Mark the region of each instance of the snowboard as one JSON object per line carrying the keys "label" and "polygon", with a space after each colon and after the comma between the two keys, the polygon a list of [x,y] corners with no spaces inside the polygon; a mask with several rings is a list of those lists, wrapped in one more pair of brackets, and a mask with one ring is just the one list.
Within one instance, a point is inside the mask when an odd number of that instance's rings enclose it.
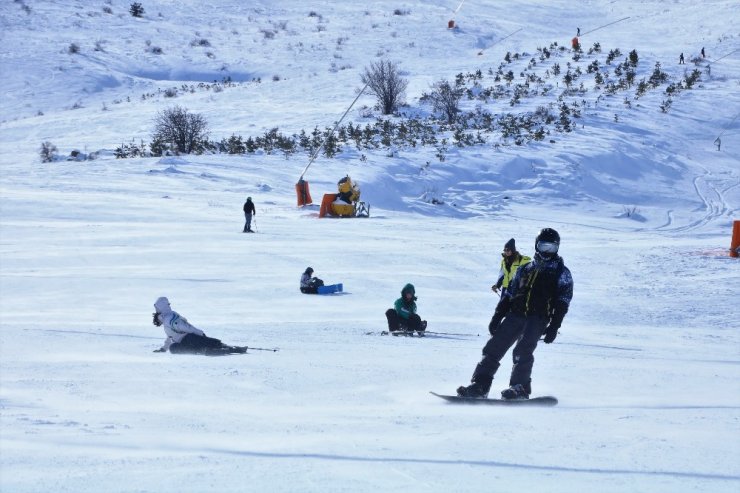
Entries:
{"label": "snowboard", "polygon": [[338,284],[319,286],[317,289],[317,294],[331,294],[336,293],[343,292],[343,283]]}
{"label": "snowboard", "polygon": [[441,398],[449,402],[460,404],[498,405],[515,406],[519,405],[530,406],[555,406],[558,402],[557,398],[550,396],[540,396],[527,399],[511,399],[485,398],[462,397],[455,395],[444,395],[433,392],[431,394]]}

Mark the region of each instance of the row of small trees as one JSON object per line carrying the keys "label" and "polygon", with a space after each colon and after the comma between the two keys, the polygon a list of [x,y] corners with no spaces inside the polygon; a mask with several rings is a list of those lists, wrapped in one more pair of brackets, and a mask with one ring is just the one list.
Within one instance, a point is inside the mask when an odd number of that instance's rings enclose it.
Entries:
{"label": "row of small trees", "polygon": [[[423,94],[420,100],[431,105],[433,111],[440,119],[421,120],[414,118],[397,121],[379,118],[375,124],[338,126],[335,136],[329,128],[322,131],[316,128],[310,133],[283,135],[275,127],[262,136],[245,138],[235,135],[217,142],[209,140],[207,123],[204,117],[177,106],[164,110],[157,114],[151,143],[147,146],[143,143],[122,144],[116,151],[117,157],[213,152],[235,154],[251,153],[261,149],[268,153],[281,152],[287,155],[303,150],[312,153],[324,142],[323,153],[330,158],[340,151],[342,145],[354,144],[358,150],[394,146],[438,145],[440,134],[449,133],[453,145],[462,146],[487,142],[483,135],[498,130],[502,137],[520,145],[530,140],[543,140],[550,132],[550,127],[559,132],[569,132],[574,128],[573,119],[580,117],[577,103],[569,106],[558,97],[559,115],[552,113],[553,105],[538,108],[534,113],[494,115],[478,107],[473,112],[463,113],[460,108],[461,99],[500,98],[510,91],[500,86],[485,88],[480,85],[484,75],[479,70],[474,73],[458,74],[454,81],[439,80],[433,84],[428,94]],[[396,114],[403,100],[408,83],[401,75],[398,65],[388,60],[381,60],[366,67],[360,78],[377,98],[377,108],[385,115]],[[639,57],[633,49],[623,64],[616,64],[615,75],[621,75],[621,70],[627,71],[626,87],[631,87]],[[638,98],[649,87],[656,87],[668,79],[658,63],[649,80],[638,83]],[[539,85],[544,82],[533,74],[523,83],[516,85],[511,103],[512,107],[522,97],[530,95],[528,89],[530,81]],[[692,86],[698,80],[699,72],[695,70],[684,83],[672,84],[666,92],[670,94]],[[588,73],[595,73],[597,86],[604,83],[598,62],[594,60],[587,68]],[[563,77],[567,89],[581,74],[579,67],[572,73],[568,62],[568,70]],[[496,72],[488,71],[497,82],[513,75],[512,71],[505,73],[503,63]],[[556,49],[563,49],[554,44],[549,49],[539,49],[541,62],[549,58]],[[622,54],[617,50],[611,50],[607,57],[607,65]],[[520,59],[520,55],[507,53],[505,60],[507,64],[513,59]],[[589,53],[601,53],[601,47],[596,43]],[[557,77],[561,72],[557,62],[551,72]],[[48,149],[41,149],[42,160],[50,154]],[[608,82],[607,94],[612,94],[613,82]],[[533,57],[527,69],[537,65]],[[445,147],[449,143],[446,138],[441,140]],[[542,94],[546,94],[549,89],[545,87]]]}

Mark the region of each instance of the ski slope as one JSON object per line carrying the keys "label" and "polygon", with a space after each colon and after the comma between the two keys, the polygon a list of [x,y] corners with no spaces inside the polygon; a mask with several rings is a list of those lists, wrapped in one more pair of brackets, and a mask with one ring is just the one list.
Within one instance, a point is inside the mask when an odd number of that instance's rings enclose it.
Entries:
{"label": "ski slope", "polygon": [[[460,2],[229,2],[142,2],[146,16],[136,20],[127,13],[130,2],[8,2],[0,8],[3,36],[0,61],[5,86],[0,118],[0,488],[8,492],[85,491],[474,491],[735,492],[740,486],[740,303],[740,262],[727,256],[733,221],[740,219],[740,123],[738,14],[734,2],[549,2],[466,2],[454,17],[458,30],[445,29]],[[409,79],[407,112],[429,113],[419,99],[434,81],[464,72],[495,70],[507,52],[532,52],[555,41],[567,47],[577,27],[584,33],[626,16],[630,18],[582,37],[583,44],[639,51],[641,78],[659,61],[669,76],[680,79],[679,52],[705,75],[697,86],[676,96],[667,114],[657,108],[665,96],[658,89],[637,100],[633,91],[600,100],[591,84],[580,98],[590,101],[573,132],[525,145],[450,147],[443,162],[432,147],[360,150],[349,147],[334,159],[320,157],[306,173],[316,205],[297,209],[294,185],[309,160],[307,155],[203,155],[115,160],[112,150],[123,142],[149,138],[155,113],[176,103],[207,117],[212,138],[259,135],[276,126],[288,134],[333,125],[357,93],[363,67],[382,56],[398,61]],[[449,393],[468,382],[487,337],[487,325],[498,298],[491,291],[504,243],[513,236],[521,253],[532,255],[535,235],[545,226],[561,232],[561,253],[576,282],[573,302],[556,342],[538,347],[533,375],[533,394],[558,396],[554,409],[448,405],[427,392]],[[205,333],[229,343],[278,350],[215,358],[154,353],[165,334],[151,323],[152,304],[160,295]],[[416,286],[420,314],[434,333],[423,339],[384,337],[385,313],[408,281]],[[320,198],[347,174],[359,183],[372,217],[354,220],[318,219]],[[326,283],[343,282],[342,295],[308,296],[298,292],[299,276],[309,264]],[[48,139],[63,154],[100,152],[94,161],[40,163],[38,146]],[[163,90],[226,77],[238,83],[219,92],[197,90],[166,99]],[[375,120],[373,97],[362,96],[347,118],[363,124]],[[241,235],[245,197],[255,199],[257,235]],[[508,387],[508,355],[494,380],[492,394]],[[524,111],[538,99],[513,109],[506,100],[489,104],[490,111]],[[712,61],[691,62],[703,45]]]}

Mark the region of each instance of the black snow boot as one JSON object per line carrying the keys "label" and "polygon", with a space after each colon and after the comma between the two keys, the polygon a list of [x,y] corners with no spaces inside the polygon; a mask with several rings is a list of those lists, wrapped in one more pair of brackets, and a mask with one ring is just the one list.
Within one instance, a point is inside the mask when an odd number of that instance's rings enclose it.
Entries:
{"label": "black snow boot", "polygon": [[[521,385],[526,393],[528,394],[526,395],[531,395],[532,393],[531,380],[530,378],[526,383],[522,383]],[[510,387],[514,387],[516,385],[514,382],[510,381]]]}
{"label": "black snow boot", "polygon": [[487,398],[493,378],[489,376],[477,374],[473,376],[471,385],[467,386],[460,386],[457,390],[457,395],[461,397],[480,398]]}
{"label": "black snow boot", "polygon": [[509,400],[525,399],[529,399],[529,394],[525,388],[523,384],[516,384],[505,390],[501,392],[502,399]]}

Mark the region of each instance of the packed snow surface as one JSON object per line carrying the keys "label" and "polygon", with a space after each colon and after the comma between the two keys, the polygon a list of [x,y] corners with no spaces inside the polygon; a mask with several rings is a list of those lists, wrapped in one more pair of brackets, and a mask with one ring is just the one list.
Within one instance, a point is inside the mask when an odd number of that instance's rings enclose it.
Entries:
{"label": "packed snow surface", "polygon": [[[147,0],[143,18],[129,15],[130,1],[15,1],[0,6],[3,91],[0,115],[0,486],[1,492],[360,491],[738,492],[740,485],[740,260],[728,257],[733,221],[740,220],[740,17],[736,1],[472,1],[444,1],[348,2]],[[208,118],[211,139],[260,135],[275,127],[288,134],[333,126],[362,87],[359,74],[374,60],[396,60],[409,82],[404,111],[425,116],[431,109],[419,100],[435,81],[481,70],[488,86],[507,52],[528,54],[505,68],[518,78],[538,49],[555,43],[567,48],[531,70],[543,77],[554,62],[583,72],[582,112],[573,129],[520,145],[494,137],[478,146],[448,146],[443,162],[434,146],[358,150],[349,144],[334,158],[319,157],[306,172],[315,205],[297,208],[294,185],[308,162],[308,154],[212,154],[114,159],[113,150],[125,142],[149,141],[156,113],[176,104]],[[557,228],[562,238],[560,253],[575,277],[574,301],[554,344],[538,346],[533,376],[533,394],[559,397],[554,408],[453,406],[427,392],[451,393],[468,382],[488,335],[487,325],[498,298],[492,291],[504,243],[514,237],[522,254],[532,255],[536,233],[543,227]],[[637,98],[634,87],[605,97],[585,69],[598,55],[573,61],[569,42],[580,26],[582,45],[622,50],[616,65],[634,48],[640,56],[637,80],[648,77],[657,61],[675,82],[696,68],[703,74],[695,86],[674,96],[667,112],[665,86]],[[160,295],[206,335],[251,348],[246,356],[208,357],[157,353],[165,334],[151,323],[152,304]],[[388,309],[408,281],[415,284],[420,314],[433,333],[422,339],[380,336]],[[345,174],[359,182],[370,219],[320,219],[318,204]],[[297,282],[308,265],[327,283],[343,282],[345,293],[328,296],[302,295]],[[373,96],[362,95],[346,120],[365,125],[379,116]],[[40,162],[39,147],[48,140],[63,157],[75,149],[95,160]],[[257,205],[256,234],[243,234],[242,204],[249,195]],[[485,106],[494,113],[534,111],[541,102],[510,105],[507,98]],[[494,379],[492,397],[508,386],[509,356]],[[217,91],[203,86],[227,77],[235,83]],[[554,95],[563,90],[562,74],[548,80]],[[169,99],[164,90],[194,86]],[[465,112],[480,103],[465,100]]]}

